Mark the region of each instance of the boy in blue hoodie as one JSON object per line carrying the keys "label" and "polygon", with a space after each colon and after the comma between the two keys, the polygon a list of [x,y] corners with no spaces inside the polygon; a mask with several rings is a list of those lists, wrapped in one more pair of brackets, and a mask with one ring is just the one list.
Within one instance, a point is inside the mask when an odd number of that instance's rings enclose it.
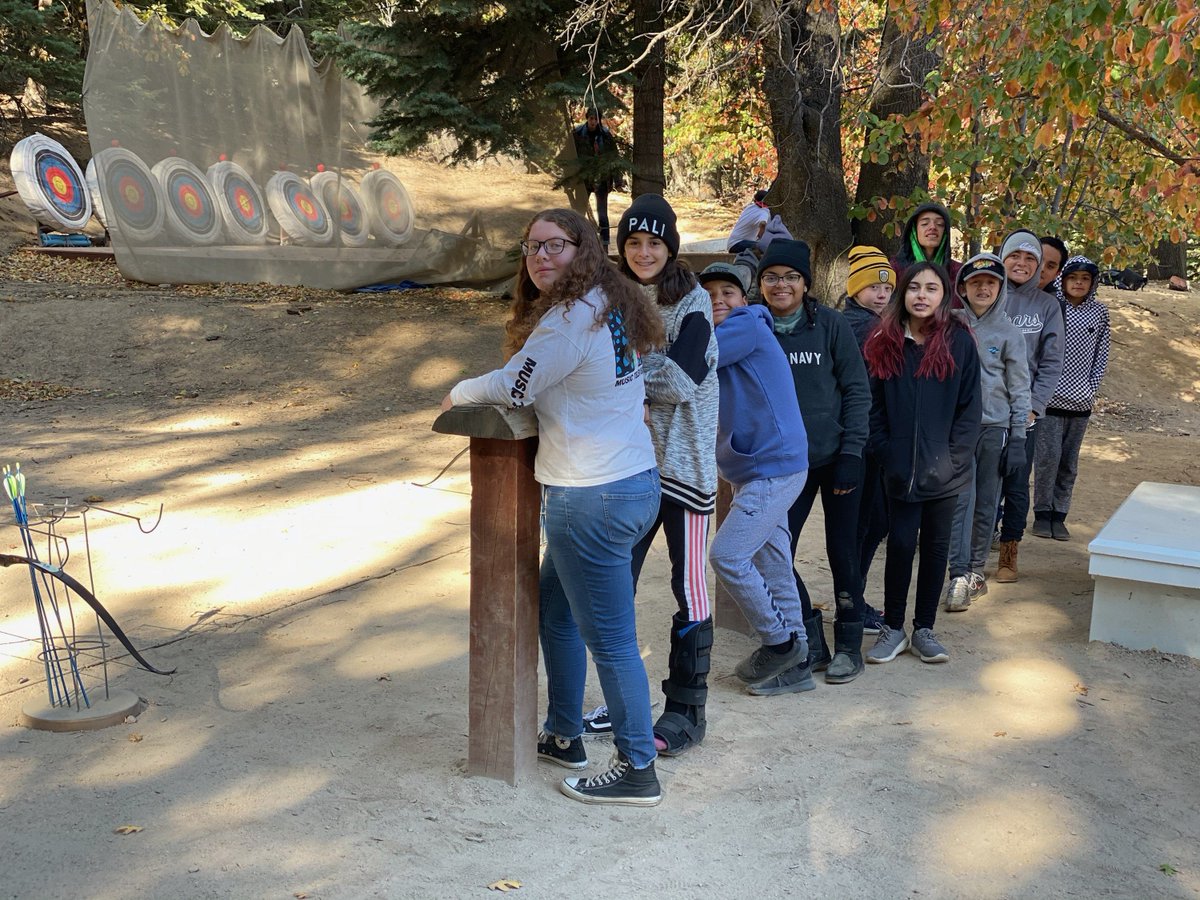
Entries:
{"label": "boy in blue hoodie", "polygon": [[698,276],[711,295],[718,350],[719,407],[716,453],[717,469],[734,490],[730,510],[710,545],[709,558],[715,574],[760,637],[763,645],[737,666],[736,673],[753,694],[769,695],[812,690],[815,686],[808,664],[809,652],[797,585],[792,570],[787,512],[805,484],[808,468],[806,431],[793,396],[791,372],[783,352],[774,336],[771,313],[763,306],[746,306],[750,272],[738,266],[717,262]]}
{"label": "boy in blue hoodie", "polygon": [[1077,474],[1079,452],[1099,387],[1106,371],[1111,338],[1108,310],[1096,297],[1099,275],[1098,266],[1085,256],[1075,256],[1068,260],[1054,284],[1064,319],[1064,355],[1062,372],[1037,433],[1034,457],[1034,536],[1066,540],[1071,537],[1065,523]]}

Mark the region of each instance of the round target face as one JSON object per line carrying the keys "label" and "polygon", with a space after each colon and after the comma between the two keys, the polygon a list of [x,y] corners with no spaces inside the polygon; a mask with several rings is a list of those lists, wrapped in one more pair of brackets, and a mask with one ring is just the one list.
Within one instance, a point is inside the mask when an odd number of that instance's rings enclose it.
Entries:
{"label": "round target face", "polygon": [[163,200],[158,182],[144,162],[134,154],[122,148],[107,148],[96,155],[88,165],[87,180],[95,202],[97,214],[115,236],[134,244],[148,243],[158,238],[164,226],[165,216]]}
{"label": "round target face", "polygon": [[307,246],[324,246],[332,243],[334,238],[334,224],[324,204],[302,178],[290,172],[277,172],[268,182],[266,191],[268,203],[272,212],[283,230],[294,243]]}
{"label": "round target face", "polygon": [[411,237],[415,222],[415,213],[407,191],[401,181],[390,172],[377,168],[363,177],[362,190],[371,221],[371,230],[379,240],[392,245],[401,245]]}
{"label": "round target face", "polygon": [[10,167],[17,190],[36,219],[42,224],[58,230],[79,231],[92,216],[92,204],[82,171],[66,149],[59,143],[41,134],[35,134],[15,144],[10,157]]}
{"label": "round target face", "polygon": [[245,170],[236,164],[228,161],[220,161],[209,168],[207,175],[216,195],[219,209],[227,228],[227,232],[231,240],[244,244],[263,244],[268,238],[269,224],[266,204],[261,192]]}
{"label": "round target face", "polygon": [[369,224],[364,206],[358,194],[348,182],[338,176],[335,172],[324,171],[318,173],[309,179],[309,184],[336,220],[343,244],[347,246],[360,247],[366,244],[369,237]]}
{"label": "round target face", "polygon": [[211,188],[202,172],[190,162],[177,157],[171,157],[156,164],[152,170],[162,189],[164,195],[167,224],[173,234],[188,244],[209,245],[217,243],[223,235],[222,221]]}

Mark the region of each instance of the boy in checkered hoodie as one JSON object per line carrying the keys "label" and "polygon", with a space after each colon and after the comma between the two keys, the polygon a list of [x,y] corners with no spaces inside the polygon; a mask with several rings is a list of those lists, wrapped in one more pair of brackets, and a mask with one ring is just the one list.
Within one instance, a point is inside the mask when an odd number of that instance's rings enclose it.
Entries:
{"label": "boy in checkered hoodie", "polygon": [[1085,256],[1073,256],[1063,267],[1054,284],[1064,320],[1063,370],[1044,417],[1036,430],[1034,461],[1034,524],[1031,530],[1035,536],[1066,541],[1071,537],[1065,523],[1077,474],[1079,452],[1098,390],[1105,373],[1110,346],[1110,323],[1107,308],[1095,298],[1100,273],[1096,264]]}

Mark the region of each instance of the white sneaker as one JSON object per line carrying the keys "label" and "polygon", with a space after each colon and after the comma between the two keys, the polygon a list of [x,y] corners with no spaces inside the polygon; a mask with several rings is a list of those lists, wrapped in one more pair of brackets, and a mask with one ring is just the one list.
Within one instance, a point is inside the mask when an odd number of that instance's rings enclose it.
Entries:
{"label": "white sneaker", "polygon": [[964,611],[970,606],[971,598],[969,587],[969,581],[966,575],[952,578],[947,589],[945,607],[947,611]]}

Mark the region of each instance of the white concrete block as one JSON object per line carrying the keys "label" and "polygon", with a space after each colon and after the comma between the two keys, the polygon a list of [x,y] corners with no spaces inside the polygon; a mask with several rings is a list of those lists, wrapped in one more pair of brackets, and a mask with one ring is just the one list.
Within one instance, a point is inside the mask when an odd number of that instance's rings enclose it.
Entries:
{"label": "white concrete block", "polygon": [[1088,547],[1090,555],[1089,572],[1096,580],[1089,639],[1112,642],[1132,649],[1155,649],[1200,658],[1200,487],[1145,482],[1137,486]]}

